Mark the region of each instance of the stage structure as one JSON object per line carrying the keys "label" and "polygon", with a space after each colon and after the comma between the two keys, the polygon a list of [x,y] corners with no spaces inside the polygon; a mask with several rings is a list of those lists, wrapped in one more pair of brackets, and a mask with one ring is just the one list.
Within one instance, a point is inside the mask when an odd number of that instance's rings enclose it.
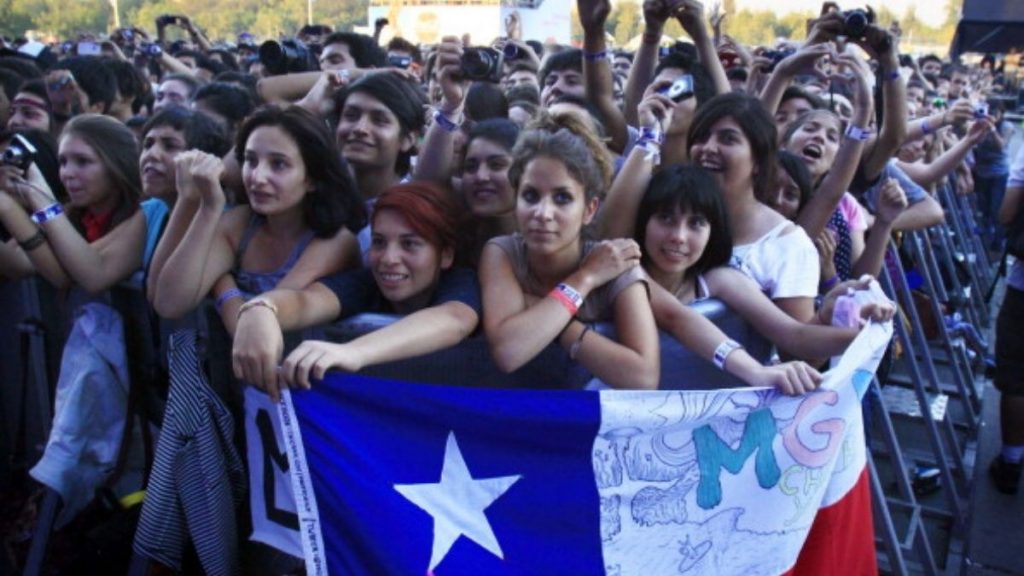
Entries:
{"label": "stage structure", "polygon": [[547,43],[569,44],[570,40],[570,13],[573,0],[370,0],[368,14],[368,24],[371,28],[377,18],[386,17],[390,23],[383,36],[400,36],[415,43],[435,44],[445,35],[462,36],[469,33],[473,45],[489,44],[498,37],[519,36],[523,39],[535,39]]}

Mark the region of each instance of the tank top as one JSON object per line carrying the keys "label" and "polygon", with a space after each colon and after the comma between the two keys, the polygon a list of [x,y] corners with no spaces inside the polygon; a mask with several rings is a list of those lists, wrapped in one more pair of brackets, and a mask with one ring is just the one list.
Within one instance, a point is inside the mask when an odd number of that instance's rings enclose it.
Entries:
{"label": "tank top", "polygon": [[305,249],[313,239],[313,231],[307,230],[299,239],[284,263],[275,270],[267,272],[252,272],[240,269],[240,264],[246,250],[254,235],[265,222],[265,217],[258,214],[253,214],[242,236],[235,254],[235,266],[232,272],[239,289],[248,297],[272,290],[294,266]]}

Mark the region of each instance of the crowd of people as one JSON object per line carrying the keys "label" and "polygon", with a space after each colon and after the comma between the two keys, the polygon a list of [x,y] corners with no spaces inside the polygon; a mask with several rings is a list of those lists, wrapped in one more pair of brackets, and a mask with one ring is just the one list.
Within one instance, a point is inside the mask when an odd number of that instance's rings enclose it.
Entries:
{"label": "crowd of people", "polygon": [[[160,16],[153,39],[139,27],[54,45],[12,40],[0,56],[0,145],[5,149],[0,176],[0,281],[36,275],[58,290],[72,319],[57,387],[53,432],[31,477],[62,495],[61,525],[87,507],[122,462],[130,392],[120,317],[111,309],[111,288],[140,277],[153,317],[173,332],[195,330],[204,304],[211,301],[233,340],[230,363],[236,378],[278,399],[282,387],[308,387],[329,370],[359,370],[449,348],[468,338],[485,338],[497,369],[514,373],[553,345],[594,376],[593,388],[655,389],[661,380],[659,330],[742,381],[797,396],[817,389],[823,361],[851,343],[858,328],[831,325],[835,300],[881,272],[892,238],[943,223],[951,209],[936,191],[944,186],[974,198],[980,232],[996,257],[1017,214],[1024,185],[1024,154],[1012,167],[1007,148],[1015,128],[1003,117],[1009,82],[993,64],[969,67],[932,56],[901,55],[899,29],[851,24],[850,14],[827,6],[801,39],[754,47],[730,38],[697,0],[644,0],[642,40],[635,53],[611,47],[604,32],[611,8],[607,0],[578,0],[582,47],[547,45],[512,35],[480,47],[449,36],[436,45],[418,46],[398,37],[380,44],[381,21],[374,37],[309,25],[294,38],[257,45],[250,35],[214,44],[188,16]],[[1003,392],[1004,449],[990,469],[1000,491],[1016,493],[1024,450],[1024,351],[1018,327],[1024,313],[1024,264],[1013,264],[997,340],[997,385]],[[236,398],[215,391],[200,362],[175,361],[198,351],[193,339],[162,348],[172,396],[202,394],[230,420]],[[720,299],[777,347],[775,362],[755,357],[689,305],[708,298]],[[283,335],[366,312],[393,314],[394,322],[348,342],[308,340],[286,351]],[[173,554],[156,553],[164,543],[137,540],[135,549],[176,571],[198,561],[183,553],[187,535]],[[164,427],[186,418],[216,418],[195,405],[163,416]],[[896,306],[884,303],[862,308],[862,320],[889,320]],[[676,19],[690,38],[662,47],[663,28]],[[118,474],[118,495],[139,489],[141,476]],[[143,503],[140,535],[165,512]],[[161,465],[162,436],[149,485],[174,471]],[[187,40],[167,42],[167,29],[178,27]],[[595,329],[595,322],[614,325],[614,339]],[[144,467],[134,448],[126,459]]]}

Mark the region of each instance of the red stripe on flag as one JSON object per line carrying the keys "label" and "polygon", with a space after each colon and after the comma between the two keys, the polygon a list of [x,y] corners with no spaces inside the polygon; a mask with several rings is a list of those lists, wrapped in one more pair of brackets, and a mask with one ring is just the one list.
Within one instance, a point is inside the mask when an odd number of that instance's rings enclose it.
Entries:
{"label": "red stripe on flag", "polygon": [[841,571],[843,575],[872,576],[878,575],[868,474],[866,466],[856,483],[844,497],[832,505],[818,510],[810,531],[794,567],[783,576],[818,575],[836,573],[837,567],[842,567]]}

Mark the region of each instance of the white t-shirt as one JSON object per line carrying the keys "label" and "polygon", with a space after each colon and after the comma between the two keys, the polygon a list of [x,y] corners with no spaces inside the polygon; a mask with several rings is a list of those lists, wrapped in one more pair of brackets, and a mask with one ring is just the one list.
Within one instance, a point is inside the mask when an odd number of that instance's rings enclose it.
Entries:
{"label": "white t-shirt", "polygon": [[734,246],[730,266],[739,270],[754,280],[771,300],[783,298],[802,297],[814,298],[817,294],[820,272],[818,254],[812,241],[803,229],[787,221],[780,224],[755,242],[748,244]]}

